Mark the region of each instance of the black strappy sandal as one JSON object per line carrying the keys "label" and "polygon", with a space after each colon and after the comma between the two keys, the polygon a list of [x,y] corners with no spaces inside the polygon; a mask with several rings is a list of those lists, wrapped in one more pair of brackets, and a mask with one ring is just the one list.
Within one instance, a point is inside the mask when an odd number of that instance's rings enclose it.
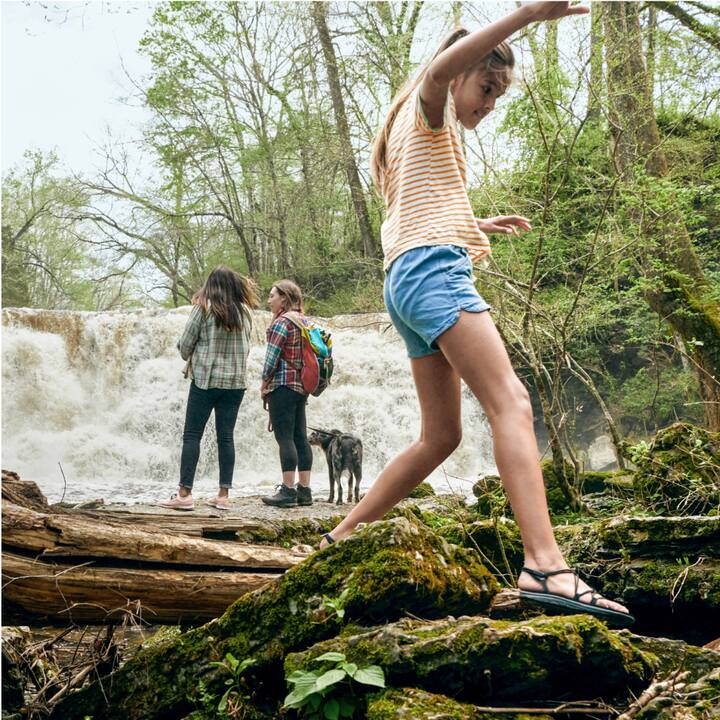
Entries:
{"label": "black strappy sandal", "polygon": [[[591,589],[578,593],[580,578],[575,570],[568,568],[548,572],[544,572],[523,566],[522,570],[542,584],[542,591],[534,591],[518,590],[521,598],[536,602],[544,606],[563,611],[567,614],[575,614],[584,613],[593,615],[617,627],[628,627],[636,620],[631,614],[614,610],[597,605],[598,600],[604,597],[601,594]],[[575,579],[575,591],[572,599],[549,591],[547,586],[548,578],[563,573],[571,573]],[[589,593],[591,597],[589,602],[582,602],[580,598]]]}
{"label": "black strappy sandal", "polygon": [[329,545],[331,545],[335,543],[335,541],[329,533],[324,533],[322,537],[327,541]]}

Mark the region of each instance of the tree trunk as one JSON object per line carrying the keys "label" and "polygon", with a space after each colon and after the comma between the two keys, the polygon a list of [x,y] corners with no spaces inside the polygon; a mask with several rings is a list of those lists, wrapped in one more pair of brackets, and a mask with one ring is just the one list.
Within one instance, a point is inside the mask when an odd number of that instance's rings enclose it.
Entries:
{"label": "tree trunk", "polygon": [[590,71],[588,94],[588,119],[595,120],[599,119],[601,113],[603,80],[603,49],[602,26],[602,5],[596,2],[591,4]]}
{"label": "tree trunk", "polygon": [[693,248],[684,219],[674,196],[660,198],[660,184],[652,180],[665,178],[668,173],[667,160],[662,149],[650,91],[648,74],[644,63],[638,4],[629,2],[604,2],[603,19],[607,52],[609,113],[614,144],[613,152],[617,168],[627,186],[637,195],[637,184],[641,182],[650,201],[659,201],[664,211],[636,214],[647,248],[640,251],[640,265],[652,284],[645,292],[646,302],[681,336],[697,370],[707,426],[712,430],[720,430],[720,307],[712,297],[698,258]]}
{"label": "tree trunk", "polygon": [[320,40],[324,56],[336,125],[341,147],[345,169],[361,237],[364,257],[375,257],[378,253],[378,244],[373,234],[364,194],[353,150],[341,87],[336,55],[332,43],[326,20],[327,6],[326,2],[313,2],[310,9]]}

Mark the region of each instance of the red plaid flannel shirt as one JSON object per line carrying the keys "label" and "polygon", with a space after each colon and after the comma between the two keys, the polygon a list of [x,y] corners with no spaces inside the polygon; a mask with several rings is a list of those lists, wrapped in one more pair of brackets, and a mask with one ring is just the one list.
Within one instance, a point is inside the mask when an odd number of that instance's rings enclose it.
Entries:
{"label": "red plaid flannel shirt", "polygon": [[262,376],[263,381],[268,381],[267,389],[271,391],[282,385],[302,394],[306,394],[301,381],[302,357],[302,337],[299,329],[288,319],[281,315],[276,317],[268,329],[266,335],[268,342]]}

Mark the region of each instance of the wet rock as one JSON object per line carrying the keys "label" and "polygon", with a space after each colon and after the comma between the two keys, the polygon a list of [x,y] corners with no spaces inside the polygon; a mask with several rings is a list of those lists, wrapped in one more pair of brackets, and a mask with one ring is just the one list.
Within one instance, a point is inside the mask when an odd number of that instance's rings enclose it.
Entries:
{"label": "wet rock", "polygon": [[285,654],[335,635],[346,623],[368,624],[395,620],[405,614],[428,617],[443,617],[449,614],[478,613],[486,611],[498,587],[475,551],[451,545],[422,526],[402,517],[369,525],[346,540],[312,556],[286,573],[276,583],[240,598],[222,617],[202,627],[143,649],[115,674],[70,697],[56,708],[52,717],[67,720],[82,720],[86,715],[125,720],[182,717],[195,710],[200,680],[207,691],[222,695],[225,678],[213,663],[222,661],[229,652],[238,660],[252,657],[257,661],[252,670],[255,687],[263,698],[281,697],[284,686],[280,664]]}
{"label": "wet rock", "polygon": [[601,622],[586,615],[555,618],[542,617],[520,622],[492,620],[484,617],[467,617],[430,622],[406,620],[362,632],[346,633],[333,639],[317,643],[306,651],[288,655],[285,662],[286,674],[299,669],[318,668],[314,658],[331,651],[344,653],[349,661],[359,666],[378,665],[384,669],[387,685],[395,687],[413,686],[434,693],[447,694],[462,701],[489,703],[517,702],[531,698],[535,701],[588,699],[600,696],[609,701],[627,698],[628,693],[643,688],[654,673],[651,660],[624,638],[611,631]]}
{"label": "wet rock", "polygon": [[412,490],[408,496],[409,498],[416,499],[432,496],[436,495],[435,490],[429,482],[423,482]]}

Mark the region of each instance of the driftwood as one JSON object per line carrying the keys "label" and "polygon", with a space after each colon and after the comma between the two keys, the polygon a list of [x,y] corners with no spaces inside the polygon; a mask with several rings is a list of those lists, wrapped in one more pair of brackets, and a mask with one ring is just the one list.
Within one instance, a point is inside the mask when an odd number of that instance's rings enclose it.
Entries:
{"label": "driftwood", "polygon": [[148,622],[171,623],[180,619],[206,621],[219,616],[243,594],[265,586],[280,575],[269,573],[225,572],[159,568],[100,567],[93,561],[72,564],[68,563],[45,562],[14,553],[2,552],[3,600],[20,608],[28,614],[46,617],[56,621],[103,622],[121,617],[130,608],[138,608],[136,613]]}
{"label": "driftwood", "polygon": [[48,618],[53,621],[96,622],[115,621],[130,609],[150,622],[205,621],[220,616],[239,596],[268,584],[308,556],[309,548],[288,549],[270,546],[208,539],[162,529],[151,524],[157,515],[148,516],[71,510],[49,506],[36,485],[19,479],[15,474],[3,472],[3,497],[2,522],[3,540],[2,567],[3,599],[11,612]]}
{"label": "driftwood", "polygon": [[221,568],[261,569],[282,571],[300,562],[306,556],[281,548],[202,539],[138,527],[134,523],[99,520],[80,513],[51,514],[38,512],[5,502],[2,514],[3,545],[45,557],[111,558],[115,559],[189,566],[207,566]]}

